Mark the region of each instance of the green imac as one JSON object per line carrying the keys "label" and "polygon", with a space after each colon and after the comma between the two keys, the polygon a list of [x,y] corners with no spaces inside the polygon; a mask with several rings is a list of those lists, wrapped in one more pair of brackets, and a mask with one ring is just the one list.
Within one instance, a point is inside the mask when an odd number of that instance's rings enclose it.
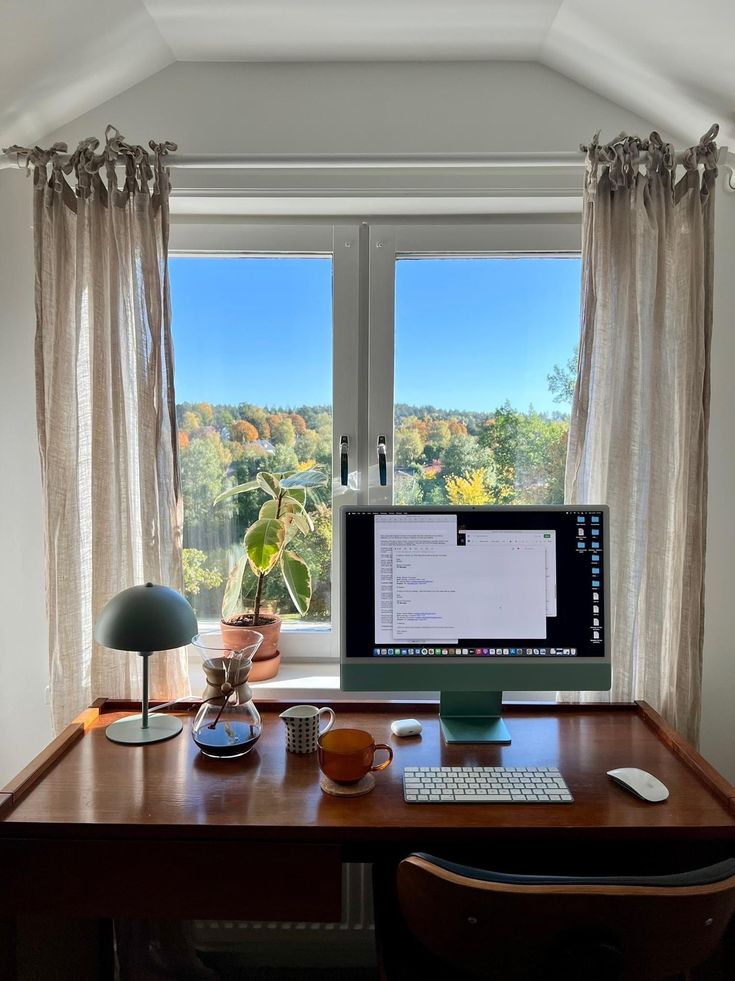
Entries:
{"label": "green imac", "polygon": [[510,743],[510,735],[502,717],[502,691],[609,690],[611,683],[609,632],[609,511],[605,505],[408,507],[348,506],[341,509],[341,690],[353,692],[439,692],[441,729],[448,743]]}

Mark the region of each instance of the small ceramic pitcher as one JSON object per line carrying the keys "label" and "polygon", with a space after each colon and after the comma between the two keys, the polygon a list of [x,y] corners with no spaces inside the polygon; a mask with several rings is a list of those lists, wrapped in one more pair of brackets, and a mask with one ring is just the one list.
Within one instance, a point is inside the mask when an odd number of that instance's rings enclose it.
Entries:
{"label": "small ceramic pitcher", "polygon": [[[278,716],[285,722],[287,734],[287,751],[299,754],[308,754],[316,751],[318,737],[331,729],[335,722],[335,713],[331,708],[325,707],[320,708],[310,705],[297,705],[286,710]],[[319,726],[320,717],[323,713],[329,716],[326,726],[320,731]]]}

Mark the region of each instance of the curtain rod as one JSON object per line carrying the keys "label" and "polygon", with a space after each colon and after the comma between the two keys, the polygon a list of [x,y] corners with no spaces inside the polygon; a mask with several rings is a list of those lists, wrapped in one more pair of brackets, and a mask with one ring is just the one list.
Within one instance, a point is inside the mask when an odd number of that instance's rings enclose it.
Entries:
{"label": "curtain rod", "polygon": [[[585,165],[585,156],[579,151],[555,152],[494,152],[369,154],[189,154],[169,153],[165,159],[165,166],[180,169],[229,170],[369,170],[414,169],[525,168],[582,170]],[[732,180],[735,167],[735,153],[730,153],[724,145],[719,151],[718,163],[730,172],[729,184],[735,190]],[[18,166],[17,154],[5,154],[0,159],[0,170]],[[645,163],[648,157],[647,151],[641,151],[640,162]],[[69,154],[60,154],[58,158],[66,164]],[[680,153],[676,156],[677,163],[681,163],[684,155]]]}
{"label": "curtain rod", "polygon": [[[491,168],[509,167],[514,168],[584,168],[585,160],[581,151],[553,152],[472,152],[440,154],[434,153],[358,154],[337,153],[331,154],[193,154],[168,153],[165,158],[165,166],[184,169],[376,169],[484,167]],[[1,169],[17,166],[17,154],[5,152],[0,164]],[[735,157],[727,152],[727,147],[721,147],[719,161],[727,166],[732,164],[723,157]],[[59,154],[58,159],[65,163],[69,160],[70,154]],[[641,151],[640,159],[644,163],[648,155],[646,151]],[[684,154],[677,154],[677,163],[682,162]]]}

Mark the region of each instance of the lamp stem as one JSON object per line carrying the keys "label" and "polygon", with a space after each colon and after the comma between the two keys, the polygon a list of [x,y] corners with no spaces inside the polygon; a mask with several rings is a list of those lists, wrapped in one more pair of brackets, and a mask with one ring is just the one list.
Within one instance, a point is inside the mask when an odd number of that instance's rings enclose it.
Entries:
{"label": "lamp stem", "polygon": [[142,729],[149,729],[149,697],[148,693],[149,689],[149,683],[148,660],[152,652],[140,652],[143,662],[142,697]]}

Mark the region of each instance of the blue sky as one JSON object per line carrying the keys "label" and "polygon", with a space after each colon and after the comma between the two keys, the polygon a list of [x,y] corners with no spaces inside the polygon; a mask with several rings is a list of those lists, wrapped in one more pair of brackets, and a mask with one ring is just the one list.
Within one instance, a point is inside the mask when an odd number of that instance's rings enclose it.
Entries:
{"label": "blue sky", "polygon": [[[427,259],[398,261],[396,279],[396,401],[459,410],[490,411],[506,400],[523,411],[532,403],[541,412],[564,408],[552,402],[546,379],[554,364],[566,362],[578,340],[580,259]],[[170,259],[177,401],[242,402],[289,407],[305,404],[328,404],[331,400],[331,262],[325,258],[180,258]]]}

